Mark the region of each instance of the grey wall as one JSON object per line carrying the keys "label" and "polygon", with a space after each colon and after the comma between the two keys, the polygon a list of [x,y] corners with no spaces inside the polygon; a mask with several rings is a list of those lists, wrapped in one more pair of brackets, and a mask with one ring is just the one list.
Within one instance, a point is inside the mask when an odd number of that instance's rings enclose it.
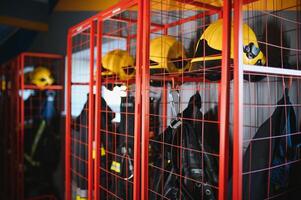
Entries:
{"label": "grey wall", "polygon": [[95,12],[54,12],[49,19],[49,31],[47,32],[42,32],[37,35],[30,49],[28,50],[37,52],[56,53],[64,55],[66,54],[67,33],[69,28],[86,19],[95,14]]}

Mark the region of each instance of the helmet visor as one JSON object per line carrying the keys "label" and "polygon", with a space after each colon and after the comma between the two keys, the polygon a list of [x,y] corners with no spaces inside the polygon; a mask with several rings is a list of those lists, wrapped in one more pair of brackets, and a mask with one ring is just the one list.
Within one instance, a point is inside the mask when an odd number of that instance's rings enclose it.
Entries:
{"label": "helmet visor", "polygon": [[248,45],[244,46],[243,50],[246,55],[249,59],[253,59],[259,54],[260,50],[259,48],[254,45],[254,43],[249,43]]}
{"label": "helmet visor", "polygon": [[265,64],[265,60],[263,55],[259,48],[254,45],[254,42],[253,44],[252,42],[247,45],[243,47],[243,51],[248,59],[250,60],[254,60],[254,64],[257,65],[263,65]]}

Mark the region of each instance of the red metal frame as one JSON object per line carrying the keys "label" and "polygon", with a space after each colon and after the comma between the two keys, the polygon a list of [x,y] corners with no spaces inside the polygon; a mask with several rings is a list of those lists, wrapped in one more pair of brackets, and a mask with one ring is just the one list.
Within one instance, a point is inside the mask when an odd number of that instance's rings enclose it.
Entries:
{"label": "red metal frame", "polygon": [[[177,36],[183,39],[181,26],[188,22],[202,20],[202,25],[197,28],[204,29],[208,24],[204,23],[207,16],[217,15],[224,20],[223,27],[223,41],[221,75],[221,82],[215,82],[218,86],[219,110],[219,118],[216,122],[219,126],[219,133],[220,139],[218,156],[219,162],[219,180],[217,189],[219,200],[227,199],[228,191],[228,166],[233,164],[233,199],[242,199],[242,153],[243,131],[243,76],[245,67],[242,63],[242,20],[243,4],[254,2],[249,0],[229,1],[223,1],[223,7],[218,7],[196,1],[177,0],[182,4],[195,6],[199,12],[201,7],[206,10],[191,16],[178,15],[176,20],[162,24],[152,22],[152,5],[150,1],[144,0],[122,0],[117,4],[70,28],[68,34],[68,71],[67,92],[66,139],[66,199],[71,200],[70,165],[70,150],[71,102],[71,85],[85,85],[89,87],[90,94],[89,103],[89,136],[88,183],[89,199],[92,199],[93,193],[95,198],[99,199],[101,195],[99,178],[101,173],[100,167],[101,163],[100,153],[101,141],[99,134],[102,130],[101,123],[101,106],[102,86],[110,83],[115,84],[130,84],[135,83],[136,87],[135,100],[134,161],[133,199],[149,199],[149,155],[148,148],[150,141],[150,116],[149,101],[150,80],[163,81],[162,105],[163,109],[162,123],[163,131],[167,126],[168,115],[167,106],[167,83],[171,82],[172,86],[177,86],[177,82],[183,83],[187,82],[206,83],[210,84],[210,81],[205,80],[205,70],[197,73],[204,75],[190,77],[188,73],[166,73],[150,75],[149,68],[149,50],[151,34],[168,35],[170,28],[176,28],[180,30]],[[118,39],[126,39],[127,44],[126,48],[129,53],[131,49],[129,44],[131,40],[137,38],[136,46],[136,77],[131,80],[125,81],[118,80],[117,76],[107,77],[101,76],[102,48],[103,38]],[[89,83],[71,82],[72,54],[72,38],[80,33],[90,36],[90,73],[94,68],[94,60],[96,60],[96,83],[91,72]],[[233,163],[229,163],[229,133],[230,93],[230,80],[232,67],[230,63],[231,41],[231,12],[233,8],[234,39],[234,83],[233,146]],[[131,33],[125,36],[117,36],[111,33],[103,33],[105,20],[124,23],[131,27],[136,25],[137,33]],[[133,18],[118,15],[134,7],[138,14]],[[95,139],[96,156],[94,161],[92,157],[92,144]],[[92,96],[94,86],[96,86],[96,99],[94,103]],[[94,49],[96,43],[97,59],[94,58]],[[118,34],[122,31],[123,27],[118,27]],[[89,33],[83,33],[86,29],[91,29]],[[166,10],[161,10],[163,16]],[[254,66],[253,71],[258,70]],[[117,195],[107,191],[111,195]]]}
{"label": "red metal frame", "polygon": [[[269,165],[256,170],[249,169],[245,171],[244,161],[245,152],[243,151],[245,143],[249,144],[252,150],[252,143],[262,139],[247,135],[246,130],[250,129],[256,131],[259,129],[258,124],[247,124],[251,121],[244,115],[252,109],[256,111],[262,109],[268,112],[272,112],[276,108],[280,106],[275,103],[274,96],[269,97],[269,103],[255,102],[250,103],[245,97],[251,92],[243,86],[248,84],[243,81],[244,76],[263,76],[267,77],[262,82],[261,88],[268,87],[267,95],[271,94],[275,90],[284,89],[287,79],[292,79],[297,89],[300,84],[300,69],[299,65],[300,51],[300,38],[298,35],[300,27],[300,15],[298,15],[300,8],[298,1],[292,2],[289,7],[285,7],[285,2],[283,2],[283,8],[278,11],[276,7],[269,11],[265,11],[267,8],[267,3],[262,5],[263,6],[257,15],[252,16],[253,1],[244,0],[234,1],[234,39],[234,67],[234,105],[233,138],[233,187],[232,191],[233,199],[239,200],[244,198],[244,186],[251,186],[251,184],[262,184],[262,187],[267,187],[266,199],[273,199],[274,197],[286,195],[295,190],[299,190],[300,185],[292,185],[288,191],[283,191],[275,196],[271,192],[271,176],[272,170],[284,166],[290,166],[300,162],[300,157],[291,161],[287,157],[285,163],[278,165],[272,164],[271,157],[271,148],[266,150],[270,156],[268,161]],[[248,65],[243,63],[242,54],[243,41],[242,40],[243,35],[242,26],[243,20],[247,22],[257,19],[256,18],[262,19],[264,27],[267,31],[260,42],[266,47],[264,52],[267,62],[265,67]],[[270,30],[267,20],[268,17],[278,20],[281,25],[281,29],[280,38],[276,41],[272,42],[266,39],[271,37],[268,31],[273,31],[273,35],[279,31],[274,28]],[[268,173],[268,179],[265,183],[250,182],[242,182],[246,176],[251,177],[251,175],[261,171]],[[290,66],[293,70],[287,68],[285,61],[285,50],[291,50],[292,61],[296,55],[294,66]],[[295,41],[297,45],[293,49],[289,44],[285,44],[288,30],[285,29],[286,23],[290,24],[291,39]],[[300,108],[299,101],[300,101],[298,89],[291,93],[298,96],[292,105],[296,111]],[[290,18],[285,15],[281,15],[281,11],[291,13],[296,12],[296,18]],[[271,142],[275,140],[274,133],[269,132],[269,137],[265,138]],[[280,59],[280,66],[273,66],[271,62],[275,60]],[[270,58],[275,54],[275,49],[280,52],[274,60]],[[291,134],[297,137],[301,133],[297,127],[297,132]],[[255,90],[250,93],[255,97],[258,95]],[[243,13],[252,13],[248,16],[243,18]],[[254,116],[249,117],[253,120],[259,120]],[[250,160],[249,166],[252,166],[254,161]],[[268,48],[271,46],[275,47],[274,51]],[[296,114],[298,121],[300,117],[298,113]],[[289,106],[285,102],[284,108]],[[282,137],[288,137],[285,133]],[[280,95],[284,92],[280,90]],[[268,2],[273,5],[274,2]],[[249,4],[244,7],[243,4]],[[249,194],[248,199],[251,199]]]}
{"label": "red metal frame", "polygon": [[146,166],[141,165],[139,161],[141,160],[141,148],[140,144],[141,140],[141,136],[142,130],[141,132],[142,113],[142,109],[141,107],[143,103],[142,98],[143,95],[141,93],[143,85],[142,86],[143,65],[145,61],[143,55],[143,53],[138,50],[143,48],[143,41],[145,37],[140,30],[144,28],[143,23],[144,18],[142,17],[147,17],[144,15],[145,9],[145,5],[148,5],[143,1],[138,1],[138,25],[137,30],[138,28],[137,39],[138,43],[137,46],[138,52],[137,50],[136,64],[137,62],[136,71],[136,83],[135,106],[135,115],[134,142],[134,160],[137,162],[134,162],[134,171],[133,200],[137,200],[141,198],[140,194],[142,187],[140,183],[141,183],[141,168],[145,167]]}
{"label": "red metal frame", "polygon": [[[72,179],[71,174],[75,174],[79,182],[78,184],[86,184],[82,182],[87,182],[87,191],[88,199],[92,199],[93,193],[93,160],[92,156],[94,135],[94,99],[93,95],[94,79],[94,52],[95,38],[95,30],[94,19],[91,21],[86,21],[68,30],[67,49],[67,65],[66,104],[66,139],[65,145],[66,150],[65,155],[65,200],[72,200],[71,179]],[[85,122],[74,123],[71,114],[72,94],[72,88],[77,86],[84,86],[88,87],[89,94],[88,109],[84,112],[88,113],[88,121],[86,125]],[[78,48],[85,49],[89,49],[89,68],[86,70],[90,72],[89,77],[83,77],[89,79],[85,82],[74,82],[72,79],[72,72],[73,74],[72,66],[73,62],[72,58],[73,50],[74,45],[78,45]],[[72,137],[72,126],[80,126],[78,127],[86,126],[87,136],[87,141],[83,142],[78,139]],[[88,158],[77,157],[77,156],[71,153],[71,143],[75,143],[78,145],[85,145],[87,146],[86,150],[82,150],[87,152]],[[85,176],[85,170],[75,169],[77,167],[71,165],[71,157],[81,164],[85,163],[87,170],[87,176]],[[78,37],[76,36],[80,37],[80,41],[78,41],[78,44],[73,44],[73,37]],[[86,36],[89,44],[86,48],[85,46],[85,39],[81,36]],[[80,132],[79,134],[85,134]]]}
{"label": "red metal frame", "polygon": [[241,29],[242,31],[242,1],[239,0],[234,2],[234,38],[237,38],[237,40],[234,40],[234,95],[234,119],[233,124],[234,122],[233,141],[233,185],[232,194],[234,200],[238,200],[242,199],[242,180],[241,176],[242,172],[242,155],[241,153],[242,147],[243,127],[242,129],[243,120],[242,105],[243,89],[242,82],[243,84],[242,76],[243,72],[241,68],[242,64],[242,59],[240,51],[241,50],[242,40]]}
{"label": "red metal frame", "polygon": [[89,71],[90,71],[89,92],[89,116],[88,121],[89,119],[88,128],[89,129],[88,136],[88,199],[92,199],[93,197],[93,161],[92,156],[94,135],[94,99],[93,95],[94,77],[94,48],[95,38],[94,36],[95,26],[94,22],[91,22],[90,29],[91,29],[90,34],[90,67]]}
{"label": "red metal frame", "polygon": [[70,143],[71,135],[71,85],[71,81],[72,65],[71,61],[72,55],[72,50],[71,45],[72,47],[72,40],[71,33],[70,29],[68,32],[67,43],[67,58],[66,83],[66,120],[65,147],[65,198],[66,200],[70,200],[71,198],[71,182],[70,184],[71,178],[71,173],[70,169],[71,161],[70,156],[71,158],[71,141]]}
{"label": "red metal frame", "polygon": [[[96,85],[97,91],[100,90],[101,92],[101,85],[102,79],[101,75],[102,71],[101,69],[102,55],[100,48],[102,44],[102,39],[101,35],[102,31],[102,22],[100,19],[97,23],[97,58],[98,58],[96,62]],[[96,151],[95,161],[94,174],[94,182],[95,180],[94,189],[94,195],[95,199],[100,199],[100,193],[99,189],[100,181],[99,176],[100,178],[100,171],[97,166],[100,166],[100,158],[99,153],[100,152]],[[95,114],[95,133],[100,133],[102,127],[101,126],[101,117],[100,112],[97,112],[97,111],[101,109],[101,99],[100,92],[96,92],[96,101],[95,108],[96,112]],[[101,146],[101,139],[100,134],[96,134],[95,137],[95,148],[100,150]]]}
{"label": "red metal frame", "polygon": [[2,113],[2,122],[3,137],[2,137],[4,144],[3,148],[4,154],[4,175],[3,180],[4,184],[3,191],[5,195],[5,198],[9,198],[13,199],[18,198],[18,193],[15,192],[16,186],[18,190],[19,188],[18,176],[19,170],[18,162],[19,142],[16,127],[18,127],[19,119],[20,115],[16,115],[16,113],[19,109],[19,99],[16,95],[19,87],[19,82],[16,75],[19,65],[19,59],[15,59],[3,64],[1,67],[1,73],[2,79],[1,86],[1,100],[3,109],[1,115]]}
{"label": "red metal frame", "polygon": [[[148,91],[150,77],[148,68],[147,68],[149,60],[148,51],[138,51],[136,65],[136,91],[141,91],[143,92],[136,92],[135,105],[135,145],[134,149],[135,155],[134,160],[139,161],[142,157],[142,162],[141,166],[142,170],[140,173],[140,162],[134,162],[134,199],[140,199],[140,195],[143,199],[148,199],[148,161],[149,119],[148,94],[146,91]],[[79,31],[89,28],[88,24],[96,20],[98,25],[97,42],[97,46],[101,47],[101,21],[110,18],[123,10],[134,5],[138,2],[138,7],[139,15],[137,23],[138,23],[138,30],[145,30],[143,31],[138,31],[138,38],[137,49],[148,49],[149,42],[150,22],[150,6],[148,1],[121,1],[120,3],[98,14],[71,28],[68,35],[69,40],[68,51],[68,69],[71,68],[70,38]],[[161,29],[167,33],[167,29],[208,15],[215,14],[217,10],[204,14],[200,14],[173,22],[164,26],[160,26],[150,31],[155,32]],[[99,175],[99,170],[97,170],[97,166],[99,166],[99,153],[96,153],[94,179],[95,183],[94,187],[95,193],[95,197],[98,198],[99,194],[98,188],[99,182],[97,178]],[[100,71],[97,67],[97,80],[96,78],[97,93],[96,110],[101,109],[101,104],[99,100],[100,96],[100,90],[102,79],[100,75]],[[70,189],[70,176],[68,170],[71,158],[66,158],[66,175],[66,188],[68,188],[66,191],[66,199],[69,199]],[[66,141],[70,139],[70,124],[70,98],[67,98],[67,112]],[[96,112],[95,127],[95,133],[100,131],[100,116],[98,112]],[[97,66],[100,66],[101,60],[101,52],[98,48],[97,57]],[[70,143],[66,143],[66,156],[70,157]],[[96,148],[99,149],[100,141],[100,137],[96,134],[95,134],[96,144]],[[70,89],[70,84],[68,80],[67,89],[67,95],[71,96]],[[164,90],[165,98],[165,104],[163,101],[163,105],[167,105],[166,99],[167,97],[166,90]],[[140,137],[142,142],[142,155],[140,155]],[[90,79],[89,87],[90,91],[94,82]],[[178,80],[189,80],[189,77],[183,77]],[[140,135],[140,124],[142,124],[142,134]],[[93,106],[90,104],[89,111],[93,110]],[[166,116],[166,106],[164,110],[164,116]],[[131,20],[131,24],[137,21]],[[227,118],[225,118],[225,124],[227,124]],[[89,129],[92,130],[92,124]],[[140,185],[140,177],[142,177]],[[131,36],[136,38],[136,35]],[[69,70],[68,74],[72,73]],[[93,33],[89,36],[92,37]],[[90,60],[94,60],[91,57]],[[139,77],[145,77],[142,79]],[[89,146],[92,146],[90,142]],[[89,158],[90,163],[91,158]]]}
{"label": "red metal frame", "polygon": [[139,45],[139,48],[143,49],[142,53],[142,64],[141,62],[142,70],[142,78],[143,76],[141,89],[142,97],[142,117],[141,124],[142,122],[141,143],[142,147],[141,156],[141,199],[148,200],[149,170],[148,171],[149,162],[149,158],[148,154],[149,148],[149,140],[150,136],[149,132],[150,128],[150,108],[149,104],[150,98],[149,94],[150,88],[150,81],[149,64],[150,62],[149,57],[150,51],[149,53],[150,47],[149,49],[150,39],[149,35],[150,33],[150,27],[149,25],[151,21],[150,16],[151,18],[150,9],[150,2],[145,0],[142,5],[142,10],[143,14],[141,15],[144,23],[142,27],[143,31],[141,43],[142,43],[141,48]]}
{"label": "red metal frame", "polygon": [[[63,91],[62,83],[63,79],[61,71],[64,68],[54,68],[57,67],[62,67],[64,59],[62,55],[30,52],[25,52],[20,54],[3,65],[3,70],[8,71],[9,75],[7,77],[7,90],[8,94],[7,98],[11,97],[9,111],[11,119],[5,119],[9,127],[4,131],[8,140],[15,144],[9,147],[11,164],[5,163],[10,168],[11,174],[7,175],[6,180],[9,188],[6,195],[6,198],[13,199],[24,199],[24,152],[24,133],[25,117],[32,117],[30,116],[25,116],[25,109],[29,110],[32,109],[38,109],[33,107],[38,105],[31,105],[29,106],[25,105],[23,98],[24,90],[28,89],[37,91],[41,91],[41,89],[36,86],[29,83],[25,82],[24,74],[23,72],[25,67],[29,65],[31,66],[47,64],[55,70],[57,85],[48,86],[42,90],[53,90]],[[61,110],[63,109],[62,102],[62,93],[60,93],[59,101],[57,109]]]}
{"label": "red metal frame", "polygon": [[210,3],[205,3],[197,1],[191,0],[176,0],[183,3],[188,4],[201,8],[203,8],[216,11],[220,11],[221,9],[221,7],[217,7],[209,4]]}
{"label": "red metal frame", "polygon": [[[21,126],[18,138],[20,140],[19,147],[20,148],[18,154],[19,156],[20,174],[19,174],[21,178],[19,179],[20,195],[24,194],[24,186],[22,183],[24,180],[24,173],[22,173],[23,164],[24,160],[24,122],[25,116],[24,105],[24,101],[21,101],[20,109],[21,113],[21,121],[19,122]],[[19,70],[22,71],[24,68],[25,60],[24,62],[25,56],[24,54],[21,54],[20,61],[21,62]],[[22,95],[23,97],[24,87],[24,78],[23,74],[20,78],[21,83],[21,87]]]}
{"label": "red metal frame", "polygon": [[223,35],[222,39],[223,43],[222,56],[222,71],[220,97],[220,131],[219,168],[219,200],[227,199],[228,193],[228,170],[229,148],[229,121],[230,115],[229,117],[230,105],[230,68],[231,30],[231,1],[224,0],[223,3]]}

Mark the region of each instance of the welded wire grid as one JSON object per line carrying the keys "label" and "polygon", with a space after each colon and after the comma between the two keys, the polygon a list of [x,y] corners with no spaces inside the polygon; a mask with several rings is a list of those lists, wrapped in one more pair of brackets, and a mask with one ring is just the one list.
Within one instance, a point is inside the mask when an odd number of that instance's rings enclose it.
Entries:
{"label": "welded wire grid", "polygon": [[[150,44],[145,47],[150,49],[150,68],[149,73],[144,73],[141,81],[137,86],[133,84],[136,77],[126,78],[125,73],[129,75],[132,71],[132,63],[122,66],[118,65],[123,62],[121,54],[128,54],[132,57],[138,57],[137,53],[143,50],[135,48],[140,46],[136,39],[138,33],[136,25],[137,21],[137,13],[134,7],[128,11],[118,8],[101,14],[96,18],[85,21],[90,23],[100,16],[105,16],[104,21],[95,22],[99,34],[96,33],[97,53],[88,38],[91,33],[85,24],[76,28],[72,41],[72,66],[85,66],[71,72],[87,77],[84,82],[72,83],[72,87],[83,87],[77,91],[71,89],[72,95],[87,93],[81,91],[91,91],[95,81],[99,83],[96,92],[96,102],[90,101],[96,104],[95,145],[91,144],[92,135],[85,144],[85,149],[96,146],[96,168],[94,180],[87,180],[87,173],[84,169],[86,181],[96,182],[95,194],[104,198],[125,199],[132,199],[133,187],[142,191],[146,188],[150,199],[167,199],[173,197],[167,195],[166,189],[171,189],[177,192],[170,192],[181,198],[191,195],[195,198],[204,199],[211,195],[216,198],[220,195],[219,190],[227,191],[227,188],[218,188],[218,182],[224,177],[218,177],[219,159],[219,122],[218,111],[225,109],[220,107],[220,91],[229,88],[220,84],[221,74],[221,50],[217,48],[210,53],[205,40],[199,41],[207,26],[216,22],[222,17],[220,1],[205,2],[193,1],[179,3],[179,1],[151,1]],[[251,3],[244,7],[252,11],[244,13],[244,22],[248,24],[257,36],[259,45],[250,52],[250,57],[258,53],[258,48],[262,51],[266,59],[266,64],[263,58],[256,66],[261,64],[276,67],[287,67],[293,57],[297,57],[294,70],[299,68],[299,20],[283,20],[286,17],[275,17],[280,14],[277,6],[271,6],[270,2],[260,1],[259,6],[265,6],[270,9],[250,9]],[[270,37],[262,27],[267,27],[267,21],[261,20],[255,21],[255,17],[262,20],[266,16],[273,17],[295,24],[295,28],[285,29],[287,33],[295,35],[297,42],[292,42],[295,48],[286,48],[284,43],[271,45]],[[133,160],[133,128],[142,125],[142,143],[145,145],[145,136],[149,136],[149,146],[148,159],[142,158],[142,176],[141,181],[148,180],[141,188],[133,182],[133,171],[133,167],[137,160]],[[198,90],[202,99],[198,117],[188,115],[184,111],[191,97]],[[200,159],[201,164],[193,172],[201,172],[201,176],[191,178],[191,174],[187,173],[187,160],[181,158],[189,153]],[[144,105],[142,105],[142,124],[138,123],[134,125],[135,116],[139,120],[141,111],[135,112],[135,91],[141,84],[146,91],[141,92]],[[243,79],[255,85],[279,82],[279,79],[264,79],[262,75],[250,74]],[[193,135],[198,142],[197,147],[182,143],[181,139],[187,134],[187,126],[199,131]],[[98,78],[92,78],[87,67],[96,64],[100,72]],[[80,111],[87,112],[82,103],[76,110],[72,99],[71,104],[72,110],[79,115]],[[122,90],[126,95],[110,98],[110,93],[115,90]],[[169,135],[177,135],[177,140],[168,140],[166,130],[169,126],[170,130]],[[92,129],[94,121],[92,117],[83,127]],[[180,121],[180,129],[170,125],[173,119]],[[269,47],[278,49],[278,55],[272,54]],[[110,64],[109,57],[121,61]],[[149,80],[150,87],[144,85],[143,79]],[[79,41],[77,46],[75,40],[76,35],[81,35]],[[207,55],[217,58],[213,64]],[[73,178],[81,174],[73,169]],[[164,44],[165,40],[174,43],[174,46]],[[75,148],[76,144],[72,142],[72,152],[76,152]],[[76,165],[76,160],[72,157],[72,167]],[[291,12],[299,17],[298,10]],[[260,107],[256,101],[252,107]],[[142,152],[146,149],[147,144],[142,147]],[[149,167],[146,175],[143,169]],[[300,7],[296,4],[289,9]],[[119,53],[120,59],[113,58]],[[286,55],[287,50],[294,53]],[[88,165],[91,160],[84,159]],[[288,62],[284,62],[285,58],[290,58]],[[174,51],[167,51],[172,46]],[[171,158],[169,154],[178,155]],[[89,112],[95,109],[92,105]],[[284,93],[284,89],[276,88]],[[194,109],[194,101],[190,104]],[[264,10],[274,10],[268,13]],[[94,167],[89,167],[88,173]],[[283,39],[282,32],[279,40]],[[282,30],[284,23],[280,23]],[[275,61],[280,58],[280,63]],[[229,153],[223,152],[224,156]],[[78,65],[73,64],[79,61]]]}
{"label": "welded wire grid", "polygon": [[134,123],[135,117],[135,94],[136,88],[135,84],[137,41],[137,7],[133,6],[104,20],[100,25],[102,30],[99,35],[101,41],[100,46],[101,58],[101,62],[98,67],[101,67],[100,71],[100,95],[97,101],[98,106],[96,111],[99,115],[98,128],[95,137],[99,137],[99,142],[97,148],[97,153],[99,156],[99,163],[97,169],[98,182],[97,187],[100,199],[133,199],[134,177],[134,162],[139,162],[134,159],[134,133],[136,124]]}
{"label": "welded wire grid", "polygon": [[[219,190],[218,186],[219,152],[219,107],[221,68],[221,62],[209,65],[205,61],[205,57],[211,54],[205,47],[205,41],[198,42],[206,27],[221,17],[221,1],[199,2],[194,1],[183,3],[179,1],[166,1],[152,0],[151,5],[151,16],[150,52],[150,87],[147,92],[149,96],[149,113],[145,117],[149,122],[149,142],[150,146],[148,162],[148,193],[149,199],[171,199],[175,198],[184,199],[188,198],[199,199],[218,199]],[[191,64],[191,60],[197,57],[203,57],[200,62]],[[196,174],[189,172],[190,168],[194,168]],[[190,159],[197,159],[196,163],[192,164]],[[201,101],[194,101],[199,94]],[[181,124],[174,125],[176,119]],[[188,139],[198,141],[194,143]],[[198,170],[202,172],[196,176]],[[217,53],[221,56],[221,50]],[[212,77],[217,77],[213,81]],[[203,9],[208,7],[212,9]],[[197,47],[199,42],[199,50]]]}
{"label": "welded wire grid", "polygon": [[[64,64],[64,60],[62,56],[49,54],[38,54],[32,53],[26,54],[25,52],[24,57],[24,62],[20,69],[20,73],[22,73],[25,75],[20,80],[24,82],[23,85],[23,90],[19,91],[20,95],[24,101],[24,114],[25,112],[24,118],[33,119],[38,117],[42,115],[41,111],[43,104],[45,101],[46,92],[51,90],[55,92],[55,106],[58,111],[62,110],[64,105],[63,98],[63,87],[65,76],[64,78],[65,71]],[[46,86],[42,89],[30,82],[30,74],[34,69],[39,67],[43,67],[49,70],[54,81],[52,85]]]}
{"label": "welded wire grid", "polygon": [[[55,80],[55,86],[49,86],[49,89],[62,90],[64,64],[61,56],[48,54],[34,53],[23,53],[7,62],[3,66],[4,74],[2,75],[1,92],[1,97],[5,106],[1,112],[6,117],[3,117],[3,125],[2,129],[4,134],[5,148],[5,160],[4,164],[5,172],[5,193],[9,199],[23,199],[29,195],[28,188],[26,188],[31,184],[27,181],[33,177],[27,176],[29,167],[24,159],[24,153],[28,153],[34,134],[37,128],[37,123],[42,117],[42,109],[45,102],[45,93],[47,89],[46,87],[43,91],[31,83],[29,74],[37,67],[41,66],[49,68]],[[55,108],[59,114],[62,109],[62,97],[63,93],[57,92],[55,99],[56,99]],[[37,157],[32,158],[36,159]]]}
{"label": "welded wire grid", "polygon": [[[252,70],[252,66],[245,67],[244,80],[256,80],[256,82],[243,81],[243,143],[241,151],[243,156],[242,161],[243,165],[242,178],[243,199],[298,199],[300,195],[300,141],[300,76],[298,76],[299,71],[293,72],[289,70],[300,70],[301,46],[300,34],[301,21],[300,12],[301,6],[300,1],[293,1],[260,1],[245,5],[243,12],[243,21],[253,29],[258,39],[259,47],[266,58],[266,66],[284,69],[277,73],[271,68],[268,72],[263,72]],[[248,69],[252,71],[248,73]]]}
{"label": "welded wire grid", "polygon": [[93,46],[91,44],[92,37],[91,36],[93,30],[91,26],[87,26],[70,36],[71,38],[71,45],[69,50],[71,53],[71,74],[68,74],[71,78],[69,83],[71,88],[71,92],[70,97],[67,90],[67,102],[70,102],[71,110],[71,120],[65,125],[70,127],[70,137],[65,139],[69,141],[70,147],[70,155],[67,153],[70,157],[70,165],[66,165],[66,172],[71,174],[70,180],[65,180],[70,183],[71,190],[70,194],[71,199],[75,199],[79,198],[86,199],[88,198],[88,172],[90,168],[88,153],[92,149],[89,149],[89,137],[91,134],[90,109],[89,107],[90,103],[94,101],[93,86],[93,78],[90,82],[90,75],[94,76],[94,71],[90,72],[90,66],[95,62],[91,58]]}
{"label": "welded wire grid", "polygon": [[18,133],[16,128],[18,124],[19,117],[17,115],[17,111],[19,102],[20,102],[17,94],[19,85],[18,77],[16,76],[16,72],[18,69],[18,59],[15,59],[2,65],[1,101],[3,106],[1,112],[2,118],[2,125],[1,129],[3,134],[4,162],[3,169],[4,175],[3,179],[4,181],[4,191],[8,198],[13,199],[18,198],[17,194],[15,191],[15,187],[20,188],[20,184],[18,181],[19,173],[20,173],[18,157]]}
{"label": "welded wire grid", "polygon": [[[20,68],[14,73],[21,78],[19,78],[21,85],[17,90],[16,93],[20,99],[20,105],[16,115],[20,115],[19,120],[19,124],[20,130],[18,138],[19,138],[19,166],[21,171],[19,179],[21,183],[20,199],[25,198],[31,197],[33,185],[32,180],[37,180],[38,176],[40,181],[46,179],[49,184],[52,184],[49,177],[47,178],[48,174],[50,177],[53,169],[48,168],[51,171],[44,171],[45,175],[36,175],[32,174],[32,170],[39,174],[39,168],[35,168],[33,164],[25,158],[30,155],[32,161],[41,162],[43,166],[43,158],[41,159],[42,152],[39,152],[39,146],[44,140],[43,138],[48,137],[48,142],[54,138],[58,138],[60,135],[60,122],[59,115],[64,106],[63,101],[64,66],[64,60],[62,56],[50,54],[30,53],[25,53],[20,55]],[[54,80],[53,84],[42,89],[31,83],[29,74],[39,67],[45,67],[49,70]],[[49,108],[45,107],[49,101],[50,92],[54,94],[53,104],[54,114],[51,119],[46,116]],[[33,146],[38,134],[39,130],[43,130],[41,137],[43,139],[38,140],[36,151],[32,150]],[[50,152],[49,156],[48,165],[53,165],[56,161],[52,157]],[[58,151],[56,150],[60,148],[60,144],[52,145],[53,153]],[[45,127],[49,126],[46,131],[42,127],[43,121],[45,121]],[[36,194],[43,195],[40,192]]]}

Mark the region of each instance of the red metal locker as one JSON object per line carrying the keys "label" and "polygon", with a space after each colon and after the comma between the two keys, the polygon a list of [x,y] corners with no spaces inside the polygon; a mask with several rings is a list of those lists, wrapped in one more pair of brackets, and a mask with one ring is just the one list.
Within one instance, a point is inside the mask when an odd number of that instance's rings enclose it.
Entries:
{"label": "red metal locker", "polygon": [[[5,125],[4,129],[6,145],[5,149],[6,157],[5,167],[6,171],[5,178],[7,185],[5,186],[6,198],[11,199],[22,199],[31,197],[31,193],[28,189],[33,189],[39,187],[39,182],[33,187],[29,185],[30,170],[36,167],[35,172],[41,166],[42,162],[37,161],[37,152],[39,153],[39,146],[43,137],[46,126],[52,137],[60,137],[59,127],[55,129],[49,128],[52,118],[47,118],[47,116],[52,116],[59,117],[63,108],[63,95],[64,67],[64,59],[61,55],[26,52],[20,54],[15,58],[3,64],[2,68],[5,73],[5,83],[3,82],[6,116],[3,120]],[[48,101],[51,94],[51,102],[53,114],[48,115],[48,109],[45,107]],[[51,77],[51,83],[44,79]],[[36,138],[32,145],[28,143],[35,138]],[[43,84],[49,83],[48,86]],[[41,177],[44,175],[38,175]],[[59,126],[59,121],[57,124]]]}
{"label": "red metal locker", "polygon": [[83,23],[69,30],[68,35],[67,58],[67,71],[66,102],[66,147],[65,184],[65,199],[84,198],[82,199],[92,198],[93,176],[92,145],[94,129],[94,102],[95,98],[93,93],[94,79],[94,59],[95,37],[95,24],[94,19]]}
{"label": "red metal locker", "polygon": [[[234,103],[233,140],[233,199],[298,199],[300,188],[299,176],[300,162],[299,148],[300,138],[300,41],[300,1],[265,1],[247,2],[244,6],[242,1],[234,1],[234,8],[234,54],[234,81],[233,85]],[[258,47],[263,54],[258,53],[258,49],[247,57],[245,53],[249,51],[245,41],[253,40],[253,44],[249,45],[254,51]],[[254,34],[244,29],[246,23],[253,29],[257,37],[254,41]],[[256,66],[250,61],[259,57],[263,66]]]}

